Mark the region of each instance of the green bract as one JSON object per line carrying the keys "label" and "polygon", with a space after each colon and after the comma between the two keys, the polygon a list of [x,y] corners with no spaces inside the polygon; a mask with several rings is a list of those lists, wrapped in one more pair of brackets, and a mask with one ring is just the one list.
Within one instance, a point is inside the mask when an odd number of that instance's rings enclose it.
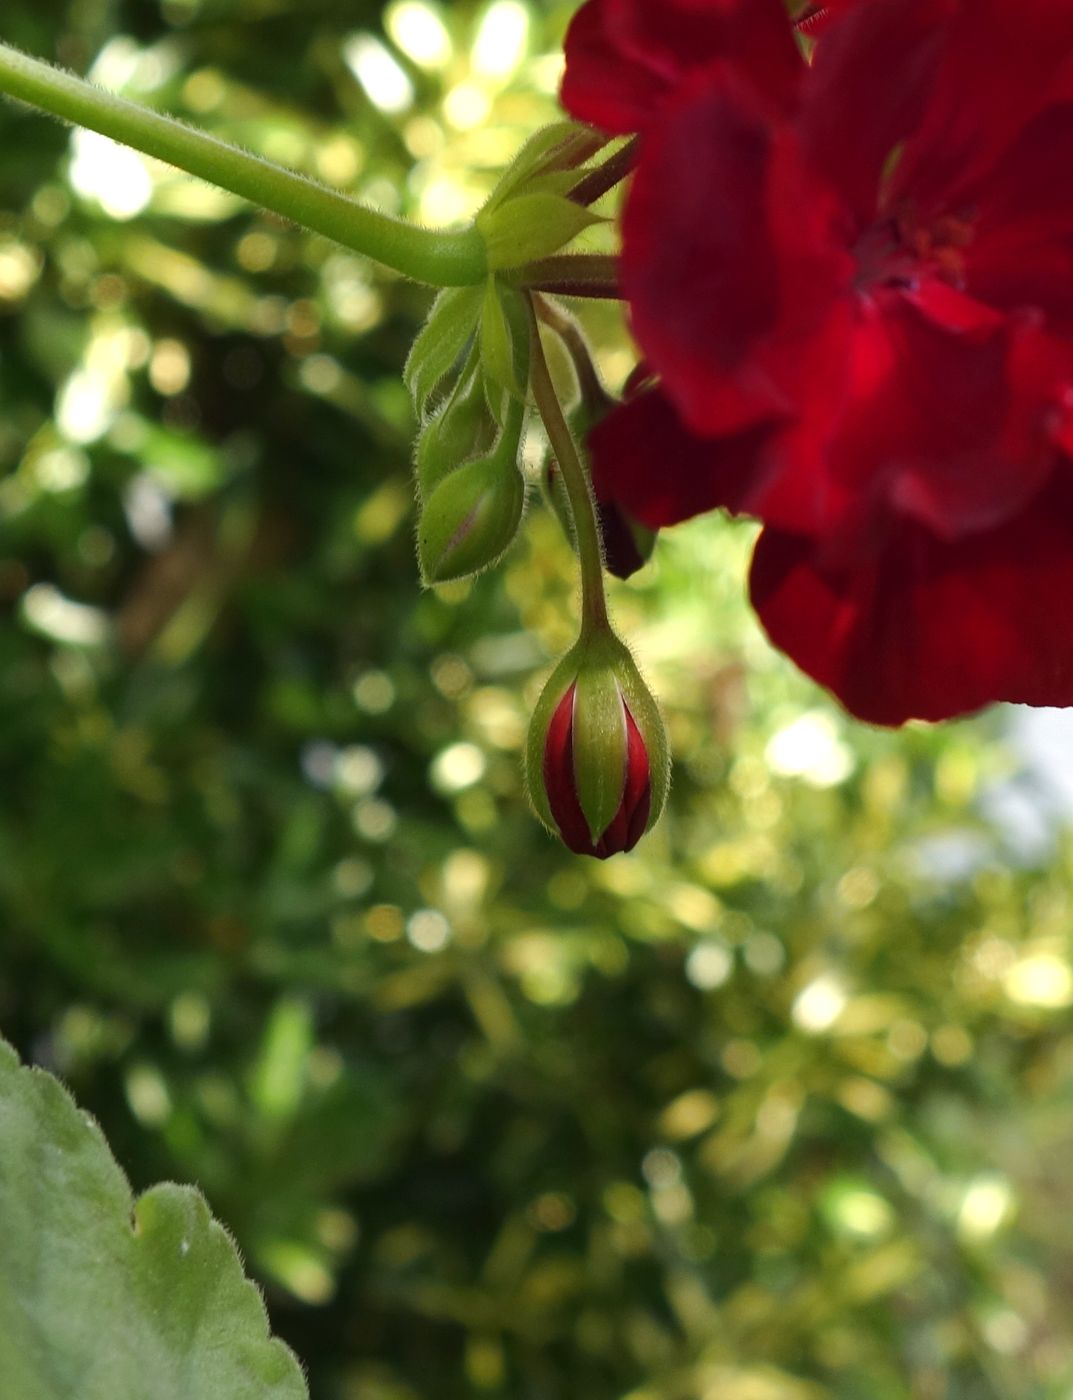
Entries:
{"label": "green bract", "polygon": [[570,120],[564,120],[541,128],[529,138],[500,179],[484,207],[482,214],[492,214],[508,199],[524,187],[530,188],[547,175],[566,172],[569,177],[568,188],[578,180],[577,167],[606,145],[606,138],[592,128]]}

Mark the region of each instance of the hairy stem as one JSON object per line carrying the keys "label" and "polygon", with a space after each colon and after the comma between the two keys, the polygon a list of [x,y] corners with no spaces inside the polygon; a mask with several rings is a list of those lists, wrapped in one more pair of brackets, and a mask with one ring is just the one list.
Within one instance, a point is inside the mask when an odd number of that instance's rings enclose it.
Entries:
{"label": "hairy stem", "polygon": [[326,236],[420,282],[438,286],[471,285],[483,281],[487,271],[483,238],[473,226],[454,231],[427,230],[364,206],[305,177],[242,150],[176,120],[150,110],[0,43],[0,93],[41,109],[65,121],[88,128],[225,189],[310,230]]}
{"label": "hairy stem", "polygon": [[588,206],[595,202],[629,175],[635,166],[639,145],[639,138],[633,137],[600,165],[587,173],[571,191],[569,197],[577,203]]}
{"label": "hairy stem", "polygon": [[591,485],[554,387],[540,336],[538,314],[531,296],[528,300],[531,332],[531,384],[535,400],[568,495],[580,565],[582,590],[582,635],[605,629],[609,626],[603,575],[602,546]]}
{"label": "hairy stem", "polygon": [[557,254],[525,265],[508,276],[508,280],[525,289],[548,292],[556,295],[608,299],[618,299],[620,295],[617,259],[610,255],[598,254]]}
{"label": "hairy stem", "polygon": [[564,308],[544,296],[534,293],[533,300],[539,319],[556,333],[569,354],[577,379],[582,401],[592,409],[599,406],[609,410],[615,402],[605,389],[595,365],[585,335],[576,319]]}

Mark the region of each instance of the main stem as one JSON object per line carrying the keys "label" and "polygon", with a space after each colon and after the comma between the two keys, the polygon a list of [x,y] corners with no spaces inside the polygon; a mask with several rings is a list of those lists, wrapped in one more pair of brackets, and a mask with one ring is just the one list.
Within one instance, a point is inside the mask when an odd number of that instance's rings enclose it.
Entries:
{"label": "main stem", "polygon": [[530,318],[531,349],[531,382],[533,393],[568,495],[580,565],[582,592],[582,635],[605,629],[609,626],[603,575],[602,546],[591,486],[553,384],[541,340],[536,309],[531,296],[527,300]]}
{"label": "main stem", "polygon": [[88,128],[225,189],[302,226],[326,236],[420,282],[438,286],[476,285],[487,275],[484,241],[472,225],[456,231],[427,230],[364,206],[301,175],[239,149],[176,120],[146,109],[0,42],[0,93],[35,106],[65,121]]}

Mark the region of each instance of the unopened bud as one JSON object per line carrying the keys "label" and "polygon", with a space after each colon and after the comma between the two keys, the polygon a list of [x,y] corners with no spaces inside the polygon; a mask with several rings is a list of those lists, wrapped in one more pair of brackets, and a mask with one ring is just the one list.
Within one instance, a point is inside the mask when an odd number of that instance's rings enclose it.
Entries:
{"label": "unopened bud", "polygon": [[660,815],[668,787],[669,763],[666,740],[658,709],[625,646],[609,632],[580,641],[556,668],[535,709],[527,750],[528,784],[536,811],[573,852],[602,858],[630,850]]}
{"label": "unopened bud", "polygon": [[523,515],[525,491],[524,482],[514,463],[505,463],[497,453],[464,463],[439,483],[422,506],[418,529],[418,557],[423,578],[428,584],[450,582],[475,573],[493,564],[514,540]]}
{"label": "unopened bud", "polygon": [[415,452],[415,471],[418,490],[422,499],[427,499],[441,482],[468,459],[489,450],[496,434],[496,425],[488,407],[480,364],[475,364],[461,378],[437,414],[422,427]]}

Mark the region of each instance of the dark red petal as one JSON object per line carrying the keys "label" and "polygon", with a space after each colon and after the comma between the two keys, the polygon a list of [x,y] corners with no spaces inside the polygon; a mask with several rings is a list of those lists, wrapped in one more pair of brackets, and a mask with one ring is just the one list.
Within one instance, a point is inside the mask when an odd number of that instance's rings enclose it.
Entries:
{"label": "dark red petal", "polygon": [[734,432],[796,409],[801,383],[798,366],[853,272],[852,260],[833,232],[835,206],[804,164],[793,132],[753,92],[730,76],[685,95],[648,136],[624,213],[623,285],[631,305],[633,328],[643,350],[689,427],[703,436]]}
{"label": "dark red petal", "polygon": [[781,0],[609,0],[608,25],[628,57],[663,72],[672,83],[722,60],[728,61],[775,105],[788,108],[806,71]]}
{"label": "dark red petal", "polygon": [[924,211],[954,202],[1012,146],[1024,126],[1063,88],[1069,87],[1069,66],[1073,53],[1073,7],[1068,0],[958,0],[957,13],[947,30],[942,63],[936,71],[927,108],[918,130],[907,146],[894,179],[898,196],[910,195]]}
{"label": "dark red petal", "polygon": [[854,7],[868,2],[868,0],[828,0],[828,3],[809,4],[797,15],[794,26],[797,31],[804,34],[810,38],[814,38],[826,31],[830,25]]}
{"label": "dark red petal", "polygon": [[652,529],[674,524],[700,513],[721,507],[736,512],[748,510],[759,486],[760,450],[770,431],[764,425],[730,438],[705,441],[686,430],[669,399],[657,388],[652,388],[621,404],[592,431],[588,439],[592,458],[594,487],[599,498],[617,503],[630,515]]}
{"label": "dark red petal", "polygon": [[948,304],[949,288],[940,292],[944,320],[937,324],[926,289],[907,294],[889,292],[859,301],[846,405],[828,451],[828,472],[843,501],[855,503],[858,520],[890,511],[915,518],[937,535],[949,538],[988,529],[1021,510],[1040,489],[1053,469],[1053,419],[1073,368],[1070,353],[1028,321],[1006,321],[970,304],[957,316]]}
{"label": "dark red petal", "polygon": [[575,117],[617,135],[637,131],[649,122],[668,91],[666,75],[653,70],[646,62],[627,61],[607,29],[608,0],[589,0],[576,14],[568,30],[564,45],[566,64],[561,93],[562,104]]}
{"label": "dark red petal", "polygon": [[562,102],[573,115],[616,133],[645,130],[662,104],[688,76],[726,59],[779,106],[790,105],[804,70],[781,0],[591,0],[574,16],[565,41],[566,68],[562,90]]}
{"label": "dark red petal", "polygon": [[1068,175],[1073,166],[1073,102],[1065,102],[1044,112],[1026,127],[1014,145],[977,186],[965,191],[966,206],[973,212],[973,240],[964,251],[966,288],[975,295],[1005,310],[1028,306],[1040,308],[1050,329],[1069,335],[1073,330],[1073,198]]}
{"label": "dark red petal", "polygon": [[571,685],[557,707],[549,724],[544,748],[543,777],[548,803],[564,843],[570,850],[580,854],[595,854],[589,830],[577,796],[573,765],[573,744],[572,735],[575,686]]}
{"label": "dark red petal", "polygon": [[802,143],[815,164],[838,189],[860,224],[868,222],[876,210],[881,178],[894,148],[913,132],[920,121],[940,57],[948,19],[956,0],[871,0],[850,9],[823,37],[806,83],[800,121]]}
{"label": "dark red petal", "polygon": [[[596,504],[597,520],[603,547],[605,567],[612,576],[624,580],[632,576],[645,566],[651,553],[651,548],[642,552],[636,531],[647,527],[633,524],[628,514],[619,503],[608,499],[602,499],[597,495]],[[648,540],[654,543],[654,537],[649,533]]]}
{"label": "dark red petal", "polygon": [[1073,491],[1066,471],[1022,513],[998,528],[946,543],[914,521],[893,519],[872,557],[851,570],[821,567],[813,541],[765,529],[755,552],[751,581],[753,602],[772,641],[860,719],[893,726],[912,718],[940,721],[1000,700],[1061,706],[1073,704],[1073,633],[1061,602],[1073,594]]}

